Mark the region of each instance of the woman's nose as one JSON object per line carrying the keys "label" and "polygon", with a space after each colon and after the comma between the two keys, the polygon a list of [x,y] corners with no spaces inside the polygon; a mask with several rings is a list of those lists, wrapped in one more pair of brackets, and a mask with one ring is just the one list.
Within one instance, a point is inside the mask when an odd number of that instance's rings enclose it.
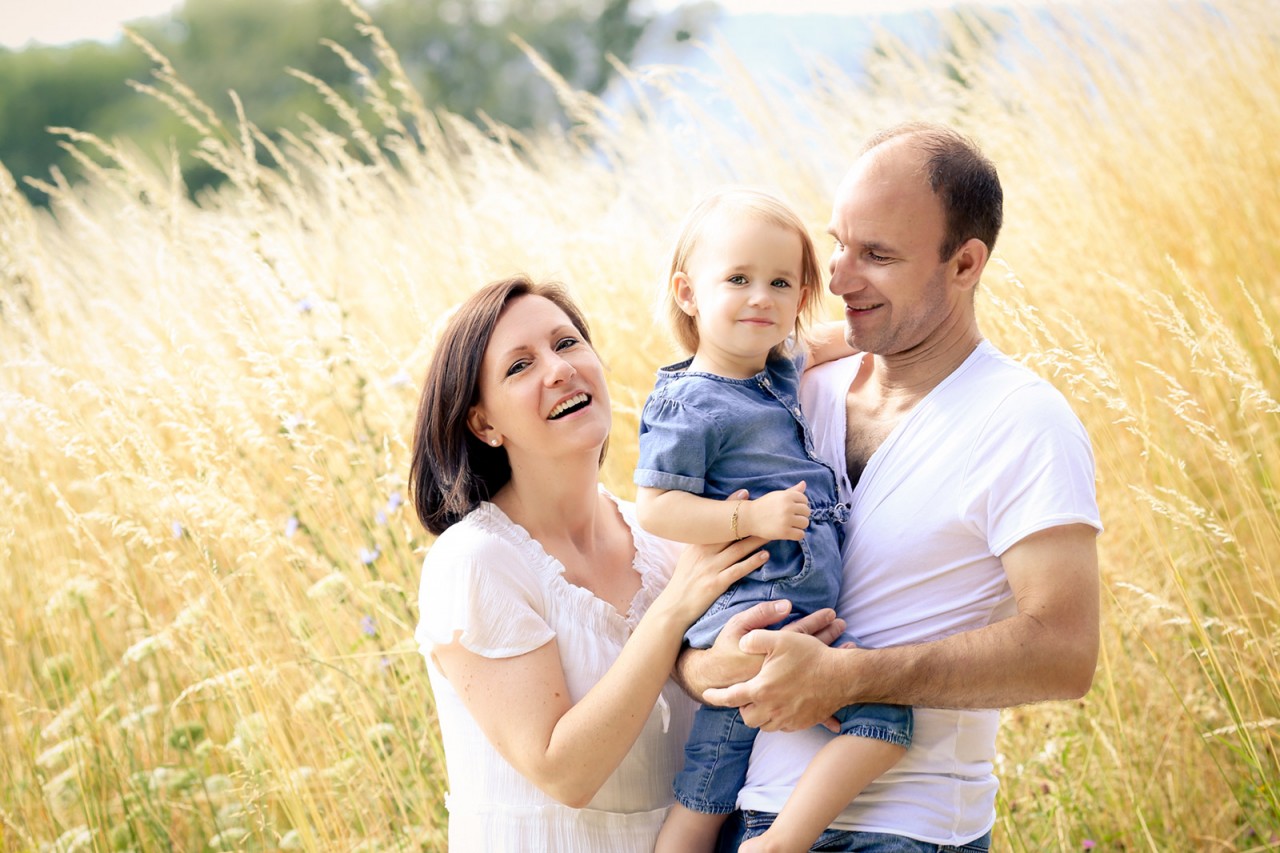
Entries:
{"label": "woman's nose", "polygon": [[565,359],[558,354],[554,354],[549,357],[548,363],[547,380],[547,384],[552,385],[565,381],[572,377],[576,372],[573,366]]}

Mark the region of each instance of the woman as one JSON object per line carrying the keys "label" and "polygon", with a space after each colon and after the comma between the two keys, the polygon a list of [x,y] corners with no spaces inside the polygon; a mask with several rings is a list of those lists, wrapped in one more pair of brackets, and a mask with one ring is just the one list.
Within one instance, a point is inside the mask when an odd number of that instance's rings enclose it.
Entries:
{"label": "woman", "polygon": [[417,420],[410,480],[415,507],[425,527],[439,535],[424,561],[417,640],[428,662],[449,772],[450,850],[468,851],[651,851],[672,797],[671,787],[692,716],[692,704],[667,680],[686,628],[731,584],[764,563],[763,539],[746,539],[728,546],[691,547],[676,561],[677,547],[644,533],[635,522],[633,506],[609,495],[597,481],[612,418],[605,378],[582,315],[562,290],[518,277],[489,285],[467,300],[450,319],[426,379]]}

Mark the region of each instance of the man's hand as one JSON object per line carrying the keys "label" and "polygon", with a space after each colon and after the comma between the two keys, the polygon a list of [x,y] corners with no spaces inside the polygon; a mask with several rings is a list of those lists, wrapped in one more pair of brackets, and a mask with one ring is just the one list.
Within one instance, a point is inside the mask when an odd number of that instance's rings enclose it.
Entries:
{"label": "man's hand", "polygon": [[755,630],[743,636],[739,643],[740,653],[754,661],[763,660],[758,673],[748,680],[726,687],[708,689],[703,696],[708,704],[739,707],[746,724],[768,731],[797,731],[821,724],[831,727],[831,714],[848,703],[841,690],[846,681],[837,673],[836,656],[856,654],[853,650],[834,650],[816,637],[797,632]]}
{"label": "man's hand", "polygon": [[790,614],[791,602],[784,600],[771,602],[763,602],[733,616],[721,631],[714,645],[708,650],[687,649],[681,654],[676,667],[676,678],[688,693],[695,698],[704,697],[708,688],[721,688],[751,679],[757,675],[764,660],[763,653],[748,653],[740,646],[743,638],[753,633],[771,634],[782,633],[810,636],[826,646],[843,633],[846,624],[830,609],[824,609],[796,620],[778,631],[764,631]]}

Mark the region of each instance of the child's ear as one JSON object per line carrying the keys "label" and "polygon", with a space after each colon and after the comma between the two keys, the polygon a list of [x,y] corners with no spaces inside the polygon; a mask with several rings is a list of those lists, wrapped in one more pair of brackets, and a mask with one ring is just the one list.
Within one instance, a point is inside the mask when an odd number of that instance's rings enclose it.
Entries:
{"label": "child's ear", "polygon": [[675,301],[684,313],[691,317],[697,317],[697,310],[693,287],[688,275],[681,270],[672,275],[670,283]]}

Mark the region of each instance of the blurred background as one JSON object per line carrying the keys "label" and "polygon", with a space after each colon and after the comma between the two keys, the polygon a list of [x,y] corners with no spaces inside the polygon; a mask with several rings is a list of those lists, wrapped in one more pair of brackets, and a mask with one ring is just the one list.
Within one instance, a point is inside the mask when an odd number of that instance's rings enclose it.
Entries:
{"label": "blurred background", "polygon": [[[534,70],[513,35],[537,52],[569,85],[616,105],[628,97],[613,60],[628,66],[674,65],[713,76],[726,50],[768,85],[804,83],[816,64],[829,64],[855,79],[863,79],[869,61],[898,39],[924,56],[945,56],[949,37],[937,11],[1000,10],[1000,4],[927,0],[887,3],[870,0],[753,0],[723,3],[668,0],[383,0],[367,4],[370,15],[401,59],[407,77],[429,105],[479,122],[494,121],[520,130],[568,123],[552,88]],[[185,184],[192,193],[225,179],[217,169],[184,153],[195,144],[198,132],[153,101],[138,97],[128,81],[146,78],[151,60],[122,34],[125,26],[163,53],[186,84],[226,120],[235,117],[227,92],[234,89],[248,116],[275,140],[285,131],[300,132],[308,119],[336,128],[340,123],[315,87],[287,75],[287,68],[304,71],[350,100],[360,85],[340,56],[321,41],[329,39],[366,63],[373,51],[355,30],[340,0],[112,0],[91,4],[65,0],[35,4],[5,0],[0,20],[0,159],[14,175],[46,178],[52,166],[72,177],[82,174],[49,127],[70,128],[108,138],[122,134],[152,158],[176,148]],[[994,54],[1020,38],[1016,15],[996,16],[991,23],[1000,31],[989,47]],[[1078,6],[1068,0],[1053,0],[1024,8],[1041,11]],[[717,99],[704,87],[698,92],[712,110]],[[42,193],[23,185],[29,199],[42,204]],[[690,76],[686,87],[706,86]]]}
{"label": "blurred background", "polygon": [[1102,656],[1092,692],[1079,701],[1005,709],[999,745],[996,851],[1259,851],[1280,849],[1280,154],[1280,11],[1273,0],[967,3],[680,3],[637,0],[196,0],[148,5],[0,2],[0,851],[444,850],[447,782],[424,664],[414,641],[421,557],[432,545],[405,502],[416,395],[444,317],[476,287],[517,272],[565,282],[584,308],[608,372],[615,422],[601,480],[629,498],[639,408],[674,348],[653,311],[676,222],[703,192],[730,181],[771,189],[796,207],[825,255],[832,191],[864,137],[902,119],[942,120],[975,137],[999,167],[1006,193],[1005,226],[977,297],[983,334],[1063,390],[1092,435],[1104,523]]}

